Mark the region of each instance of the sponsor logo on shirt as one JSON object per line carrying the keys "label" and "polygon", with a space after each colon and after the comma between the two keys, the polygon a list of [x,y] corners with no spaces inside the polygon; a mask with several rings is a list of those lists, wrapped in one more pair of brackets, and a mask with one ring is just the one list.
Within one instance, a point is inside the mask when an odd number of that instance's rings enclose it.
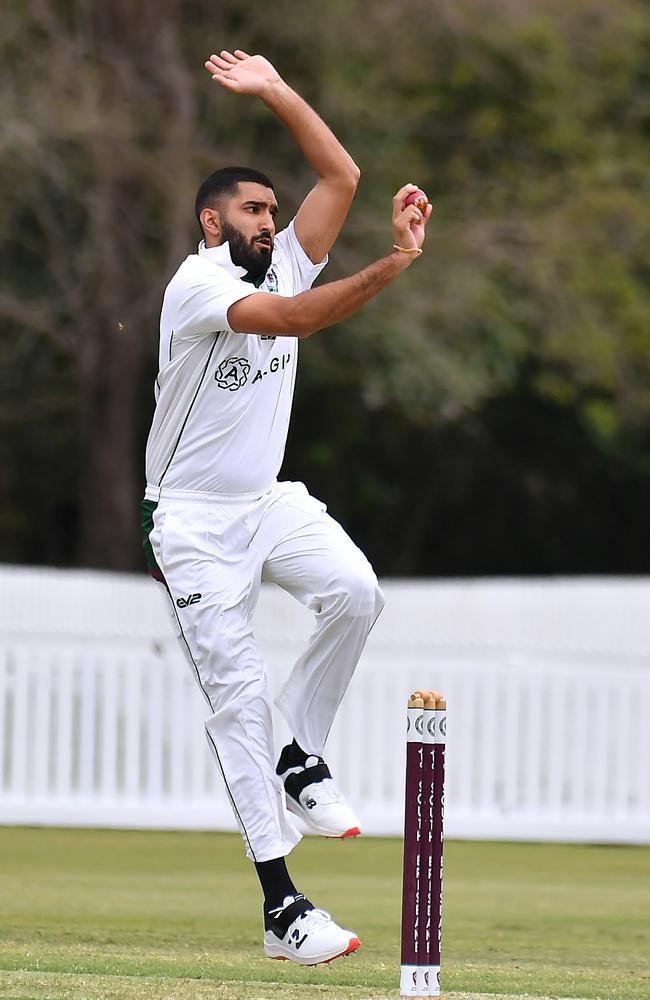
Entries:
{"label": "sponsor logo on shirt", "polygon": [[229,358],[221,362],[215,373],[215,381],[219,387],[231,391],[235,391],[241,388],[248,382],[254,384],[263,380],[266,376],[282,372],[290,365],[292,357],[291,353],[285,353],[281,355],[272,357],[266,369],[257,369],[254,377],[250,378],[251,365],[245,358],[237,357]]}
{"label": "sponsor logo on shirt", "polygon": [[233,357],[225,360],[221,363],[215,373],[215,379],[219,387],[234,392],[246,384],[251,367],[248,361],[244,358]]}
{"label": "sponsor logo on shirt", "polygon": [[252,385],[261,380],[266,376],[284,370],[289,364],[291,360],[291,353],[287,353],[272,358],[267,369],[266,370],[258,369],[252,381]]}

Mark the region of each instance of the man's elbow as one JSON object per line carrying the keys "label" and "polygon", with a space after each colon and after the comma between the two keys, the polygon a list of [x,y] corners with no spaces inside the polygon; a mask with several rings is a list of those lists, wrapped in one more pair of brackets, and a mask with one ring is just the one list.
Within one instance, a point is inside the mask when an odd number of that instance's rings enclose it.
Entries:
{"label": "man's elbow", "polygon": [[339,191],[344,191],[352,198],[356,191],[361,175],[361,170],[352,158],[347,154],[345,160],[338,164],[336,171],[331,176],[331,182],[335,183]]}
{"label": "man's elbow", "polygon": [[361,177],[361,171],[355,161],[350,158],[350,161],[347,169],[345,173],[345,182],[353,195],[355,193]]}

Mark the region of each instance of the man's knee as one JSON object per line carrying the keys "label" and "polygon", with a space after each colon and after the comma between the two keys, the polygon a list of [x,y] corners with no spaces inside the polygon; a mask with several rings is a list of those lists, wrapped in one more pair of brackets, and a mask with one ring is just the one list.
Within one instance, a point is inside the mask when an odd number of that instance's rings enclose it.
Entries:
{"label": "man's knee", "polygon": [[376,576],[369,563],[359,563],[347,567],[340,575],[337,586],[341,612],[356,617],[369,617],[374,620],[383,608],[385,601]]}

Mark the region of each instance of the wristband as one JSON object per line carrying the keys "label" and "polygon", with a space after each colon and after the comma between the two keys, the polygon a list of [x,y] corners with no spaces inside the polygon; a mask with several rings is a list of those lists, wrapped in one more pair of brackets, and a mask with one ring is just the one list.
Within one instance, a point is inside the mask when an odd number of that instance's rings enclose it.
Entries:
{"label": "wristband", "polygon": [[412,247],[414,248],[405,248],[393,243],[393,249],[402,253],[410,254],[414,254],[418,256],[422,254],[423,252],[422,248]]}

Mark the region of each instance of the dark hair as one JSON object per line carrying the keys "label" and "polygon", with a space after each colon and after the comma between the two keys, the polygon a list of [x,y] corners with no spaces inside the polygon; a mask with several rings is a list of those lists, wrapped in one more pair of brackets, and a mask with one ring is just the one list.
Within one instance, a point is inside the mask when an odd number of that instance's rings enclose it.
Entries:
{"label": "dark hair", "polygon": [[200,225],[200,214],[203,208],[212,206],[216,200],[225,195],[234,194],[239,181],[258,183],[273,190],[273,184],[267,176],[253,168],[245,167],[231,167],[220,169],[211,174],[201,185],[196,196],[195,209],[197,219]]}

